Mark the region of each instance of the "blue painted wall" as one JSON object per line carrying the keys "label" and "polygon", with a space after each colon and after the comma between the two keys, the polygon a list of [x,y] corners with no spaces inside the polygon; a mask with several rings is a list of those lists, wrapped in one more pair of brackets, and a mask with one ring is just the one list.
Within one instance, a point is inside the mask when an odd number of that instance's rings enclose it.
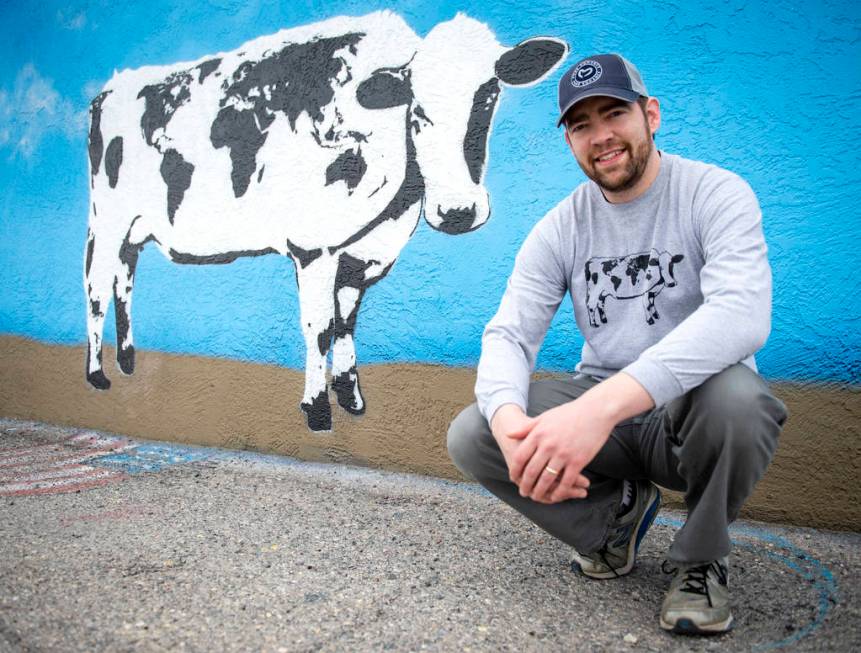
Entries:
{"label": "blue painted wall", "polygon": [[[213,0],[209,4],[169,0],[122,4],[99,2],[5,2],[0,12],[0,334],[23,335],[51,343],[82,344],[86,341],[82,264],[87,226],[87,104],[116,69],[172,63],[234,48],[253,37],[339,15],[358,15],[386,7],[398,12],[421,35],[461,10],[491,26],[500,41],[510,45],[535,34],[567,39],[575,58],[600,51],[619,51],[639,65],[651,93],[663,101],[663,125],[657,141],[661,149],[724,166],[748,179],[761,200],[775,283],[773,332],[757,361],[767,378],[859,382],[861,371],[861,277],[858,264],[861,227],[857,196],[861,187],[861,8],[854,2],[753,3],[740,0],[682,4],[599,0],[519,3],[434,1],[297,3],[260,0]],[[534,222],[584,178],[554,126],[555,78],[531,89],[506,89],[497,114],[486,181],[491,194],[492,219],[478,231],[457,237],[436,232],[422,222],[390,274],[368,292],[359,317],[356,345],[360,363],[413,361],[473,366],[478,360],[482,327],[494,312],[518,247]],[[292,263],[274,256],[241,260],[227,266],[177,266],[151,248],[144,251],[138,267],[133,312],[137,348],[218,356],[303,368],[304,357]],[[572,369],[582,346],[567,300],[555,321],[538,363],[543,368]],[[105,342],[114,341],[113,318],[108,315]]]}

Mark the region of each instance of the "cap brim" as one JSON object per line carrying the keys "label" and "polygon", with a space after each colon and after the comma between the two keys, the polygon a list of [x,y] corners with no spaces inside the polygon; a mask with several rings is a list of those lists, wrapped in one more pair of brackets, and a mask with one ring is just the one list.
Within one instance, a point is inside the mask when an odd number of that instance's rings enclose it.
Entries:
{"label": "cap brim", "polygon": [[605,87],[597,86],[588,90],[585,94],[581,95],[564,107],[560,114],[557,124],[557,129],[562,123],[565,115],[570,109],[580,102],[588,98],[599,96],[605,96],[620,99],[629,102],[635,102],[640,96],[636,91],[614,87]]}

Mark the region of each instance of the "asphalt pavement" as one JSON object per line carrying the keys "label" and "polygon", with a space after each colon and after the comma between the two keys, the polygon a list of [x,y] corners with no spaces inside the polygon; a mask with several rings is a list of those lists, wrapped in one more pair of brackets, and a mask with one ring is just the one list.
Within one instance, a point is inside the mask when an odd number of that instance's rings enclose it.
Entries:
{"label": "asphalt pavement", "polygon": [[145,441],[87,430],[0,419],[0,652],[9,651],[704,651],[861,651],[861,535],[749,522],[734,524],[730,571],[735,627],[729,634],[708,638],[679,637],[659,630],[657,612],[671,578],[660,571],[666,550],[684,515],[663,510],[644,543],[634,572],[620,580],[590,581],[570,572],[568,549],[475,485],[340,465],[309,463],[283,457]]}

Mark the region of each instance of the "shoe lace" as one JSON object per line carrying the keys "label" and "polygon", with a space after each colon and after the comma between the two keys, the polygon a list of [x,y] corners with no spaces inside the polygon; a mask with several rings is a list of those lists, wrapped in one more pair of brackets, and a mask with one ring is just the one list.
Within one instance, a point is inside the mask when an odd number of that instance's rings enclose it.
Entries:
{"label": "shoe lace", "polygon": [[[721,584],[725,585],[727,581],[727,573],[725,568],[717,561],[713,561],[705,564],[683,568],[684,577],[682,577],[680,591],[705,596],[711,608],[713,606],[708,587],[707,577],[710,570],[713,570],[718,579]],[[679,567],[672,565],[665,559],[662,564],[662,572],[669,574],[674,574],[679,572]]]}
{"label": "shoe lace", "polygon": [[615,567],[612,566],[606,557],[607,549],[606,545],[597,552],[603,562],[613,573],[616,578],[619,578],[620,576],[617,572]]}

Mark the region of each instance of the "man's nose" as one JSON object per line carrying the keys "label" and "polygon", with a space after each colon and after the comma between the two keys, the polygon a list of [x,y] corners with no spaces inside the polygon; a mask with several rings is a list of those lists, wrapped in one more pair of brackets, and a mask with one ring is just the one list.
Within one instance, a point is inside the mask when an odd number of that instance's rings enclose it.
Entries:
{"label": "man's nose", "polygon": [[603,124],[598,124],[592,131],[591,137],[592,137],[592,145],[601,145],[613,139],[614,134],[609,125]]}

